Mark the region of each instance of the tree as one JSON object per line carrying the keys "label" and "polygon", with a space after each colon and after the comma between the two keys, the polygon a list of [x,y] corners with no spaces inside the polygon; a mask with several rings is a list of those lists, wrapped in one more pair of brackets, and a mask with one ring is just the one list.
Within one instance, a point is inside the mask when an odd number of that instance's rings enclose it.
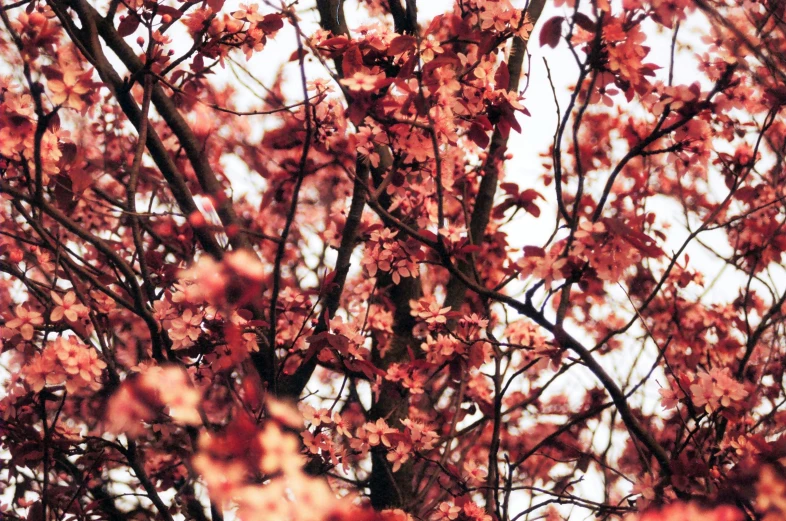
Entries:
{"label": "tree", "polygon": [[[786,517],[785,358],[784,205],[784,3],[700,0],[555,1],[457,0],[433,17],[419,16],[416,0],[329,0],[231,5],[223,0],[23,0],[1,6],[3,74],[0,78],[0,305],[4,396],[0,400],[0,479],[4,518],[35,520],[157,519],[518,521],[527,519],[774,520]],[[512,139],[523,127],[555,129],[551,146],[541,151],[538,176],[520,175]],[[524,98],[532,82],[550,82],[553,99]],[[527,116],[535,105],[555,107],[551,123]],[[551,72],[575,77],[566,99]]]}

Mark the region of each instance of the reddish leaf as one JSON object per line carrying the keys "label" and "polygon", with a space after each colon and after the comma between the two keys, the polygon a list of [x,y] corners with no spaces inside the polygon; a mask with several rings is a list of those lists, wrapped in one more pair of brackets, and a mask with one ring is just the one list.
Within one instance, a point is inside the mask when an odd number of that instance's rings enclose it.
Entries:
{"label": "reddish leaf", "polygon": [[502,137],[508,139],[511,127],[510,122],[505,118],[501,118],[497,123],[497,129]]}
{"label": "reddish leaf", "polygon": [[532,215],[536,217],[539,217],[541,213],[540,208],[535,204],[531,202],[527,202],[523,204],[522,203],[522,208],[526,211]]}
{"label": "reddish leaf", "polygon": [[36,501],[33,505],[30,506],[27,517],[27,521],[44,521],[44,513],[42,504],[40,501]]}
{"label": "reddish leaf", "polygon": [[479,252],[482,248],[481,247],[477,245],[467,244],[460,249],[460,252],[464,254],[470,254]]}
{"label": "reddish leaf", "polygon": [[349,119],[353,124],[358,125],[364,120],[367,114],[366,110],[367,110],[366,103],[362,103],[357,100],[350,106],[347,115]]}
{"label": "reddish leaf", "polygon": [[449,366],[449,372],[450,376],[453,381],[457,382],[461,381],[462,377],[465,373],[466,370],[460,358],[452,360]]}
{"label": "reddish leaf", "polygon": [[515,206],[515,200],[509,198],[504,201],[494,208],[492,216],[496,219],[500,219],[504,217],[504,213],[509,209]]}
{"label": "reddish leaf", "polygon": [[54,67],[45,65],[41,67],[41,71],[42,71],[44,75],[48,80],[59,79],[59,80],[63,78],[63,72]]}
{"label": "reddish leaf", "polygon": [[55,186],[54,187],[54,195],[57,206],[62,210],[69,212],[75,207],[74,193],[72,189],[72,182],[69,176],[58,175],[54,179]]}
{"label": "reddish leaf", "polygon": [[500,188],[505,192],[510,195],[517,195],[519,192],[519,188],[518,184],[510,182],[505,182],[500,184]]}
{"label": "reddish leaf", "polygon": [[496,48],[499,44],[498,38],[496,34],[490,31],[483,33],[480,41],[478,44],[479,49],[478,50],[479,54],[486,54],[492,51],[491,50]]}
{"label": "reddish leaf", "polygon": [[78,156],[79,151],[75,143],[61,143],[59,146],[62,155],[61,160],[64,164],[72,164]]}
{"label": "reddish leaf", "polygon": [[299,61],[300,59],[308,54],[308,50],[304,49],[298,49],[293,52],[288,60],[290,62]]}
{"label": "reddish leaf", "polygon": [[602,221],[611,232],[619,236],[636,248],[649,257],[659,257],[664,254],[663,250],[657,246],[652,238],[643,233],[633,229],[626,224],[622,220],[615,218],[607,218]]}
{"label": "reddish leaf", "polygon": [[368,379],[373,381],[377,375],[381,376],[385,373],[369,362],[361,359],[355,359],[353,360],[346,360],[345,365],[349,370],[357,372],[362,372]]}
{"label": "reddish leaf", "polygon": [[475,121],[476,123],[480,124],[483,129],[488,131],[493,130],[493,125],[489,119],[485,116],[481,115],[481,116],[477,117]]}
{"label": "reddish leaf", "polygon": [[136,31],[139,25],[139,17],[134,13],[130,13],[122,18],[118,26],[117,31],[121,37],[125,37],[130,35]]}
{"label": "reddish leaf", "polygon": [[82,169],[73,169],[68,172],[71,182],[71,188],[75,194],[80,194],[93,183],[93,179],[89,174]]}
{"label": "reddish leaf", "polygon": [[407,35],[403,35],[397,37],[392,40],[388,48],[387,53],[388,56],[395,56],[414,49],[417,41],[414,37]]}
{"label": "reddish leaf", "polygon": [[524,246],[523,251],[524,249],[524,257],[546,257],[546,250],[545,250],[539,246]]}
{"label": "reddish leaf", "polygon": [[561,26],[565,18],[561,16],[555,16],[544,23],[541,29],[539,41],[541,47],[547,45],[553,48],[555,48],[559,42],[561,35]]}
{"label": "reddish leaf", "polygon": [[496,89],[501,90],[501,89],[508,90],[510,77],[509,70],[508,66],[506,62],[502,62],[497,69],[495,75],[494,80]]}
{"label": "reddish leaf", "polygon": [[533,189],[527,189],[523,191],[519,196],[519,200],[524,201],[533,201],[538,198],[545,200],[545,199],[540,193]]}
{"label": "reddish leaf", "polygon": [[415,54],[411,55],[400,69],[397,75],[397,78],[402,78],[404,79],[412,77],[415,69],[419,61],[419,57]]}
{"label": "reddish leaf", "polygon": [[322,47],[333,49],[342,49],[348,46],[349,40],[344,36],[333,37],[322,42]]}
{"label": "reddish leaf", "polygon": [[639,70],[643,76],[656,77],[656,71],[663,67],[650,63],[646,63],[641,66]]}
{"label": "reddish leaf", "polygon": [[266,33],[272,33],[277,31],[281,29],[284,25],[282,16],[278,14],[269,14],[264,17],[262,21],[257,24],[257,27],[262,30]]}
{"label": "reddish leaf", "polygon": [[348,78],[352,76],[355,72],[360,71],[363,67],[363,57],[357,45],[354,45],[344,52],[342,65],[344,77]]}
{"label": "reddish leaf", "polygon": [[740,188],[734,193],[734,197],[739,200],[745,202],[749,202],[757,196],[758,190],[756,187],[749,186],[745,186]]}
{"label": "reddish leaf", "polygon": [[176,20],[180,18],[183,13],[178,9],[174,7],[159,4],[156,9],[156,13],[160,16],[170,16],[171,20]]}
{"label": "reddish leaf", "polygon": [[427,230],[423,230],[420,234],[422,237],[428,240],[435,242],[437,241],[437,235],[432,232]]}
{"label": "reddish leaf", "polygon": [[446,66],[459,68],[461,65],[461,59],[454,53],[446,50],[441,54],[437,55],[434,59],[424,66],[424,71],[431,71],[437,68]]}
{"label": "reddish leaf", "polygon": [[518,133],[521,133],[521,127],[515,116],[515,112],[508,110],[503,110],[500,122],[505,121],[510,128],[514,130]]}
{"label": "reddish leaf", "polygon": [[576,13],[573,19],[577,25],[578,25],[583,29],[590,32],[595,32],[597,24],[591,19],[586,15],[582,13]]}
{"label": "reddish leaf", "polygon": [[59,112],[55,112],[50,116],[47,127],[46,129],[56,133],[61,127],[60,122],[60,117]]}
{"label": "reddish leaf", "polygon": [[333,270],[326,275],[323,281],[322,286],[320,293],[321,295],[325,292],[330,290],[330,288],[334,285],[334,281],[337,271]]}
{"label": "reddish leaf", "polygon": [[490,137],[488,135],[486,130],[477,122],[473,122],[467,134],[469,138],[481,148],[485,149],[489,145],[490,141]]}

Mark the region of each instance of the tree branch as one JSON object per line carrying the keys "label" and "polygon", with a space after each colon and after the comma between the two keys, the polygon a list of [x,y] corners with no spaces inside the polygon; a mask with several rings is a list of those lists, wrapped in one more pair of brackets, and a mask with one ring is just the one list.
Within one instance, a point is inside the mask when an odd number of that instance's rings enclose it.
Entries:
{"label": "tree branch", "polygon": [[[500,171],[500,159],[507,148],[508,138],[503,136],[499,128],[495,127],[485,162],[481,168],[483,176],[479,186],[469,226],[469,238],[471,243],[477,245],[481,244],[489,221],[497,188]],[[524,57],[527,52],[528,41],[518,37],[514,37],[509,59],[508,67],[510,76],[509,92],[517,92],[519,87]],[[457,310],[463,302],[465,293],[467,288],[458,277],[452,276],[447,285],[444,306]],[[531,0],[527,13],[532,23],[536,24],[545,5],[545,0]],[[470,263],[462,261],[459,265],[459,270],[465,275],[471,275],[474,270]]]}

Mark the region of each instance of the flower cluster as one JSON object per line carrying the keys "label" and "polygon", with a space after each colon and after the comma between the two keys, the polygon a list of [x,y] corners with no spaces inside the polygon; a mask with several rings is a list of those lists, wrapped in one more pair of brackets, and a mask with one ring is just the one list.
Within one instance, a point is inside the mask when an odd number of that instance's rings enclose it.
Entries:
{"label": "flower cluster", "polygon": [[744,385],[732,377],[728,368],[719,369],[715,367],[708,372],[703,372],[698,374],[693,384],[689,387],[694,405],[704,408],[708,414],[721,407],[727,408],[733,406],[739,406],[748,395]]}
{"label": "flower cluster", "polygon": [[278,13],[263,14],[259,10],[259,4],[240,4],[240,9],[231,14],[225,13],[217,14],[214,9],[219,8],[224,2],[209,2],[207,6],[193,11],[187,16],[183,18],[183,23],[192,37],[197,37],[205,33],[206,40],[201,47],[201,53],[208,57],[222,57],[227,55],[232,48],[239,48],[243,50],[247,58],[260,51],[264,48],[269,38],[274,36],[283,26],[282,16]]}
{"label": "flower cluster", "polygon": [[200,300],[219,307],[228,305],[235,306],[247,303],[258,297],[266,278],[266,271],[257,257],[244,249],[226,254],[220,263],[207,256],[203,256],[191,267],[181,273],[181,280],[189,282],[189,293],[185,300],[192,301]]}
{"label": "flower cluster", "polygon": [[146,428],[143,423],[152,423],[163,411],[177,423],[192,425],[202,423],[198,409],[202,393],[192,385],[189,375],[182,369],[176,366],[153,366],[144,368],[142,372],[125,381],[108,402],[106,417],[111,431],[137,436],[145,432]]}
{"label": "flower cluster", "polygon": [[55,292],[51,293],[52,300],[56,305],[51,311],[49,319],[53,322],[58,322],[64,318],[70,323],[75,323],[81,319],[85,318],[89,312],[89,309],[81,303],[77,302],[75,293],[69,290],[62,298]]}
{"label": "flower cluster", "polygon": [[93,71],[89,69],[85,70],[73,49],[67,47],[59,49],[57,67],[50,67],[45,69],[47,80],[47,85],[52,94],[51,101],[55,104],[74,109],[84,114],[89,108],[94,107],[98,92],[96,83],[92,81]]}
{"label": "flower cluster", "polygon": [[424,297],[422,299],[410,301],[411,315],[424,322],[432,330],[440,328],[444,328],[447,323],[450,312],[450,307],[443,307],[433,298]]}
{"label": "flower cluster", "polygon": [[709,415],[720,408],[729,408],[740,407],[748,394],[744,384],[732,377],[728,368],[714,368],[707,372],[701,372],[692,378],[686,375],[680,375],[678,379],[668,378],[668,385],[661,388],[660,393],[663,407],[669,409],[676,407],[678,403],[689,400],[695,406],[705,410]]}
{"label": "flower cluster", "polygon": [[491,521],[493,518],[480,506],[464,497],[459,497],[454,503],[448,502],[441,502],[430,518],[433,521],[455,521],[460,518],[475,521]]}
{"label": "flower cluster", "polygon": [[400,282],[401,278],[416,277],[418,273],[418,261],[424,257],[420,244],[412,239],[401,241],[396,239],[398,232],[385,227],[381,229],[372,231],[369,240],[362,263],[370,276],[375,277],[377,272],[390,273],[391,278],[396,285]]}
{"label": "flower cluster", "polygon": [[61,336],[48,343],[41,352],[36,354],[22,369],[26,383],[36,392],[40,391],[47,385],[65,385],[66,390],[70,393],[75,393],[82,389],[88,389],[97,390],[101,388],[101,376],[107,365],[99,356],[97,351],[74,336]]}
{"label": "flower cluster", "polygon": [[[201,473],[207,484],[211,499],[218,505],[236,505],[238,518],[243,521],[252,521],[263,517],[292,521],[319,521],[369,515],[366,511],[353,505],[349,499],[338,499],[322,479],[308,476],[302,468],[306,461],[300,452],[300,444],[295,433],[302,427],[302,419],[285,404],[268,399],[266,407],[268,416],[259,424],[254,418],[242,414],[237,417],[219,433],[202,435],[199,440],[199,452],[193,459],[194,468]],[[259,484],[260,478],[268,480],[263,486]]]}
{"label": "flower cluster", "polygon": [[32,340],[34,336],[36,326],[41,326],[44,322],[44,318],[40,312],[30,309],[26,306],[20,304],[15,309],[15,313],[14,317],[6,322],[6,327],[12,330],[17,330],[25,340]]}
{"label": "flower cluster", "polygon": [[689,519],[693,521],[741,521],[745,518],[739,510],[730,506],[723,506],[715,508],[704,508],[692,503],[677,503],[661,509],[654,509],[640,515],[633,514],[625,517],[625,521],[680,521]]}

